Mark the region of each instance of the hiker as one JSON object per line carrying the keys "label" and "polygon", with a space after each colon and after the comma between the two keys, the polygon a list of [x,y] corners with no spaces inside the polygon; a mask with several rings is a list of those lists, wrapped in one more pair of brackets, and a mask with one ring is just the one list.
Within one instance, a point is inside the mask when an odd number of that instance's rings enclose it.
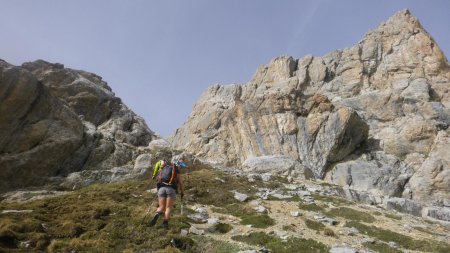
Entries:
{"label": "hiker", "polygon": [[[162,167],[158,169],[157,177],[156,175],[157,183],[158,207],[155,215],[150,222],[149,226],[154,226],[161,215],[164,215],[163,227],[168,228],[170,218],[172,209],[178,190],[179,185],[181,193],[180,192],[181,199],[183,199],[184,193],[184,186],[180,176],[180,170],[179,166],[175,163],[170,164],[165,161],[158,165]],[[155,178],[155,173],[152,177]],[[156,170],[157,165],[156,163],[155,168]],[[161,166],[164,165],[164,167]]]}

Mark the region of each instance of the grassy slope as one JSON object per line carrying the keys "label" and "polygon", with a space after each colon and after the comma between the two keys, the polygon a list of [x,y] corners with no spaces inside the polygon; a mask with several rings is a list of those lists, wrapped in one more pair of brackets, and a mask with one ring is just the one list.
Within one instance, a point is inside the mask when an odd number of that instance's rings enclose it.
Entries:
{"label": "grassy slope", "polygon": [[[190,235],[184,238],[179,237],[181,229],[190,227],[185,216],[182,220],[180,215],[179,200],[175,203],[175,207],[169,230],[158,227],[151,228],[146,225],[156,207],[155,195],[145,191],[155,186],[147,180],[137,180],[105,185],[94,185],[62,196],[24,203],[8,203],[0,202],[0,210],[15,209],[32,209],[33,213],[20,213],[0,214],[0,252],[137,252],[141,251],[170,252],[233,252],[240,250],[237,244],[224,241],[215,241],[209,237]],[[282,188],[282,184],[276,180],[266,183],[259,181],[250,184],[245,180],[207,169],[196,171],[190,176],[185,202],[208,205],[218,212],[240,217],[243,225],[250,224],[255,228],[271,228],[275,222],[269,215],[258,214],[246,204],[236,201],[231,190],[235,190],[253,197],[257,187]],[[368,214],[345,207],[329,208],[324,204],[331,202],[338,205],[347,206],[347,202],[338,198],[314,196],[315,200],[320,200],[318,205],[309,205],[293,200],[302,209],[317,212],[349,221],[346,226],[355,226],[362,232],[386,242],[392,240],[397,242],[401,247],[410,248],[401,242],[410,238],[398,236],[399,240],[384,238],[383,234],[393,235],[387,230],[379,230],[359,222],[370,223],[376,218]],[[328,246],[310,239],[290,238],[287,244],[275,236],[256,231],[246,235],[233,237],[234,240],[244,242],[250,245],[263,245],[275,252],[288,252],[309,249],[313,252],[328,252]],[[443,252],[450,247],[442,243],[431,243],[424,247],[413,247],[418,250]],[[366,245],[373,248],[378,247],[381,252],[389,252],[389,246],[378,241],[376,245]],[[170,241],[175,238],[182,246],[178,249],[170,247]],[[320,225],[310,229],[325,233],[327,228]],[[307,227],[317,224],[302,217]],[[150,204],[152,212],[141,223]],[[25,249],[20,243],[30,245]],[[226,227],[223,232],[227,232],[232,228]]]}
{"label": "grassy slope", "polygon": [[[17,247],[22,241],[29,244],[28,252],[38,252],[47,250],[53,252],[90,251],[90,252],[156,250],[165,248],[170,244],[170,240],[178,237],[181,229],[190,227],[185,218],[182,224],[180,215],[179,200],[175,203],[175,209],[169,231],[161,228],[150,228],[145,225],[156,208],[156,200],[154,195],[144,191],[155,187],[153,182],[136,180],[112,184],[100,185],[94,185],[62,196],[24,203],[0,203],[0,210],[17,209],[32,209],[33,213],[0,214],[0,251],[20,252],[24,250]],[[200,170],[191,175],[186,197],[186,202],[212,205],[225,208],[233,206],[238,203],[234,198],[231,189],[250,194],[254,193],[256,189],[245,182],[219,172],[207,170]],[[202,240],[183,239],[185,244],[184,251],[191,252],[199,251],[208,245],[209,248],[219,244],[210,245]],[[142,225],[143,217],[151,203],[153,203],[150,213]],[[247,212],[244,217],[258,219],[260,215]],[[217,176],[226,182],[218,181]]]}

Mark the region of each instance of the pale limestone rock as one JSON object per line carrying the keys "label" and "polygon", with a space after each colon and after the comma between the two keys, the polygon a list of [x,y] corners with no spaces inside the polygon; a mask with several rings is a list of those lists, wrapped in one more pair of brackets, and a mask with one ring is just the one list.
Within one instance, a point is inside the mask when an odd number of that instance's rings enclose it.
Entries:
{"label": "pale limestone rock", "polygon": [[[421,203],[442,205],[445,199],[449,199],[449,154],[444,147],[449,143],[448,134],[450,123],[450,67],[446,58],[435,42],[408,10],[399,12],[376,29],[367,33],[361,41],[353,47],[330,53],[322,57],[306,56],[298,60],[288,56],[275,58],[267,65],[260,67],[251,81],[242,85],[212,86],[200,99],[186,123],[177,131],[172,139],[175,148],[184,148],[211,163],[249,168],[247,161],[258,157],[287,156],[313,172],[316,178],[322,178],[348,188],[348,197],[378,204],[382,195],[411,198]],[[279,167],[280,172],[286,169],[282,166],[272,166],[269,161],[266,165],[253,166],[251,170]]]}
{"label": "pale limestone rock", "polygon": [[196,228],[197,227],[191,226],[189,229],[189,233],[197,235],[203,235],[205,234],[205,230]]}
{"label": "pale limestone rock", "polygon": [[384,206],[388,209],[391,209],[396,210],[400,212],[412,214],[418,216],[422,215],[422,206],[416,202],[408,199],[401,198],[397,198],[393,197],[395,198],[386,198],[383,202]]}
{"label": "pale limestone rock", "polygon": [[246,171],[259,173],[274,172],[274,168],[277,173],[281,173],[292,170],[296,169],[300,169],[300,163],[287,156],[279,156],[275,155],[273,156],[269,156],[253,157],[246,159],[242,165],[242,170]]}
{"label": "pale limestone rock", "polygon": [[234,192],[234,198],[239,201],[241,202],[245,202],[248,198],[248,195],[241,193],[238,192]]}
{"label": "pale limestone rock", "polygon": [[412,198],[423,203],[444,204],[444,201],[450,199],[450,142],[450,129],[439,132],[428,156],[422,164],[420,168],[414,174],[409,181],[409,187],[412,191]]}
{"label": "pale limestone rock", "polygon": [[135,159],[134,170],[135,171],[144,171],[152,167],[152,156],[149,154],[141,154]]}

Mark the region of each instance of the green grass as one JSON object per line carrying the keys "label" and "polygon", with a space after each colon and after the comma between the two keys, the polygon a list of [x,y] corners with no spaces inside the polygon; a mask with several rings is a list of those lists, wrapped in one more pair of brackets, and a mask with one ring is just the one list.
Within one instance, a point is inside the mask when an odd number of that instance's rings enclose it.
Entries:
{"label": "green grass", "polygon": [[303,210],[316,212],[320,212],[325,211],[325,208],[322,207],[318,205],[314,204],[308,204],[300,202],[299,204],[299,208]]}
{"label": "green grass", "polygon": [[242,203],[233,203],[235,204],[230,204],[220,208],[214,208],[213,211],[221,213],[230,214],[237,217],[241,218],[241,224],[246,225],[251,225],[257,228],[266,228],[275,224],[275,221],[266,214],[260,214],[251,208]]}
{"label": "green grass", "polygon": [[356,221],[360,221],[368,223],[373,223],[376,219],[371,215],[369,213],[358,211],[354,209],[346,207],[339,207],[326,212],[327,215],[333,217],[341,217],[349,220]]}
{"label": "green grass", "polygon": [[322,231],[325,227],[325,225],[319,222],[308,219],[305,219],[305,223],[308,228],[318,231]]}
{"label": "green grass", "polygon": [[275,224],[275,221],[266,214],[249,214],[241,216],[241,224],[246,225],[251,225],[256,228],[266,228],[271,226]]}
{"label": "green grass", "polygon": [[197,252],[199,253],[204,252],[225,253],[235,253],[240,251],[243,250],[236,245],[227,242],[215,240],[209,237],[199,236],[194,236],[192,237],[196,243],[196,245],[193,252]]}
{"label": "green grass", "polygon": [[386,217],[397,220],[401,220],[402,218],[402,216],[393,214],[386,213],[384,214],[385,216]]}
{"label": "green grass", "polygon": [[439,235],[439,234],[434,232],[422,227],[418,227],[417,226],[413,227],[413,228],[421,232],[426,233],[432,235]]}
{"label": "green grass", "polygon": [[337,237],[337,236],[332,229],[328,228],[325,228],[324,231],[324,235],[333,237]]}
{"label": "green grass", "polygon": [[[151,228],[141,223],[150,204],[152,205],[150,214],[146,218],[144,223],[148,223],[157,206],[155,195],[144,191],[156,185],[148,180],[138,180],[111,184],[99,184],[90,186],[62,196],[33,201],[25,203],[0,203],[0,210],[13,209],[32,209],[33,213],[17,213],[1,214],[0,219],[0,252],[22,252],[26,249],[19,249],[19,241],[30,241],[30,247],[27,252],[68,252],[75,251],[80,252],[162,251],[166,251],[170,244],[170,240],[179,235],[181,229],[189,228],[186,217],[181,219],[179,198],[175,203],[168,231],[159,227],[161,219],[155,227]],[[250,194],[256,191],[247,183],[219,172],[204,170],[194,171],[190,178],[190,186],[186,191],[185,202],[225,206],[238,204],[229,190],[233,189]],[[273,222],[268,216],[254,218],[252,212],[244,213],[244,219],[250,223],[254,222],[256,227]],[[183,251],[188,252],[199,246],[197,242],[184,244],[190,249]],[[220,225],[219,232],[224,232],[229,229],[224,225]],[[220,183],[215,177],[223,179],[227,183]],[[191,211],[184,208],[184,216]],[[170,250],[176,252],[175,248]]]}
{"label": "green grass", "polygon": [[287,242],[282,241],[280,238],[268,235],[262,232],[255,232],[245,236],[233,236],[232,239],[238,241],[244,242],[251,245],[264,246],[271,250],[271,252],[278,253],[306,252],[317,253],[324,252],[328,252],[329,248],[325,245],[319,242],[309,239],[295,238],[291,238],[287,240]]}
{"label": "green grass", "polygon": [[365,234],[370,236],[386,242],[392,241],[404,248],[410,250],[423,251],[428,252],[445,253],[450,252],[450,245],[445,243],[433,240],[415,240],[414,238],[404,235],[388,230],[383,229],[373,226],[368,226],[355,221],[347,222],[345,226],[350,227],[355,227],[361,232]]}
{"label": "green grass", "polygon": [[284,225],[282,226],[282,230],[287,231],[295,232],[296,231],[295,227],[297,227],[293,224],[289,224],[291,225]]}
{"label": "green grass", "polygon": [[[252,187],[253,185],[248,183],[245,179],[239,179],[221,172],[209,170],[197,170],[192,173],[189,185],[193,187],[187,187],[186,196],[187,201],[196,203],[221,207],[235,203],[241,203],[234,199],[234,195],[233,190],[247,194],[250,196],[256,193],[256,188]],[[226,181],[223,183],[215,179],[216,177]]]}
{"label": "green grass", "polygon": [[376,251],[380,253],[402,253],[403,251],[396,249],[391,247],[385,243],[381,242],[377,242],[373,243],[364,243],[363,245],[372,250]]}
{"label": "green grass", "polygon": [[222,233],[223,234],[228,232],[232,230],[233,228],[230,224],[222,223],[217,223],[214,227],[214,231],[220,233]]}
{"label": "green grass", "polygon": [[[0,222],[0,243],[0,251],[11,251],[17,248],[17,241],[30,241],[31,248],[26,252],[37,252],[41,251],[58,252],[83,251],[96,252],[107,251],[144,250],[150,251],[164,248],[170,243],[170,239],[179,234],[180,230],[189,227],[180,220],[179,210],[174,210],[173,218],[170,223],[170,229],[166,230],[159,228],[149,228],[141,223],[144,214],[149,204],[155,199],[144,192],[147,182],[138,181],[103,185],[94,185],[73,193],[58,197],[21,204],[12,204],[2,203],[0,209],[33,209],[33,213],[12,214],[2,215]],[[131,194],[144,196],[136,198]],[[145,221],[149,222],[150,214]],[[8,240],[15,242],[8,244]]]}

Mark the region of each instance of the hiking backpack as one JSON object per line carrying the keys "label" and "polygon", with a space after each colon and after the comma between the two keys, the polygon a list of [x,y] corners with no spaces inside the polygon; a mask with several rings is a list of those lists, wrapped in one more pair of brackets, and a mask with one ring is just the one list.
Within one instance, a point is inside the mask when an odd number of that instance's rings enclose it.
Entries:
{"label": "hiking backpack", "polygon": [[158,181],[159,183],[163,183],[169,185],[175,185],[177,182],[177,170],[174,165],[166,164],[160,171],[158,177]]}

